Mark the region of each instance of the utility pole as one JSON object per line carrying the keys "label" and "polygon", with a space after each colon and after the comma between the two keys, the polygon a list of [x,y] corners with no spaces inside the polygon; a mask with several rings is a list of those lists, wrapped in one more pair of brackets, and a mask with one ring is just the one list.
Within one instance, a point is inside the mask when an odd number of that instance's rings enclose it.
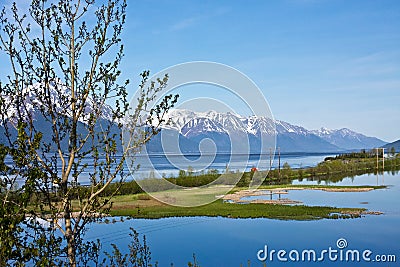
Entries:
{"label": "utility pole", "polygon": [[278,147],[278,173],[280,178],[280,172],[281,166],[280,161],[281,163],[280,159],[280,155],[281,157],[280,152],[280,147]]}
{"label": "utility pole", "polygon": [[384,152],[385,148],[382,148],[383,163],[383,167],[382,178],[382,184],[384,185],[385,184],[384,179],[385,165],[385,159]]}
{"label": "utility pole", "polygon": [[379,159],[379,150],[380,149],[376,148],[376,169],[378,173],[379,167],[378,163]]}
{"label": "utility pole", "polygon": [[269,165],[269,169],[272,170],[272,148],[270,148],[270,158]]}

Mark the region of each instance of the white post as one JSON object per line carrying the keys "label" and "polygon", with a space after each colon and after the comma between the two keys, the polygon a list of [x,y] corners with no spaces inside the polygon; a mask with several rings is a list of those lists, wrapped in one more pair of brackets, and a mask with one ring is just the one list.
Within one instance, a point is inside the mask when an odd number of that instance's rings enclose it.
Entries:
{"label": "white post", "polygon": [[281,155],[280,154],[280,147],[278,147],[278,168],[279,180],[280,178],[280,174],[281,166],[280,161],[281,163],[280,159]]}
{"label": "white post", "polygon": [[270,160],[269,164],[270,162],[269,166],[270,164],[269,169],[272,170],[272,148],[270,148]]}
{"label": "white post", "polygon": [[378,177],[379,175],[378,170],[379,172],[378,159],[379,161],[379,157],[378,153],[379,155],[378,151],[379,152],[378,148],[374,149],[376,150],[376,173],[377,187],[379,184],[379,177]]}
{"label": "white post", "polygon": [[385,165],[385,159],[384,152],[385,148],[382,148],[383,158],[383,167],[382,182],[383,186],[385,184],[384,179],[384,175],[385,169],[384,171]]}

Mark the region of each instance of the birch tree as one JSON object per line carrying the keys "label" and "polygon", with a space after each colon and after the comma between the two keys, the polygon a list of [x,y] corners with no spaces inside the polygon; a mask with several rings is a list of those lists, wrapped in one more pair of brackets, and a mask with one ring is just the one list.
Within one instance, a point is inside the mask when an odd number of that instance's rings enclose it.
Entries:
{"label": "birch tree", "polygon": [[[15,3],[9,8],[3,7],[0,17],[0,48],[8,60],[10,72],[6,79],[0,83],[0,107],[2,143],[0,158],[2,214],[0,241],[3,264],[16,259],[26,262],[43,253],[43,246],[38,245],[42,235],[46,234],[49,247],[44,265],[61,265],[60,255],[65,257],[68,266],[77,266],[85,226],[109,210],[113,194],[104,196],[104,192],[111,183],[124,181],[128,175],[124,171],[124,161],[127,155],[134,156],[151,137],[158,132],[161,125],[166,122],[163,118],[177,100],[177,96],[168,95],[155,108],[147,105],[166,85],[168,77],[162,77],[148,86],[149,71],[142,72],[141,77],[139,106],[130,108],[127,99],[127,87],[130,81],[121,81],[119,66],[125,53],[121,37],[126,15],[126,1],[110,0],[97,3],[93,0],[62,0],[58,1],[33,0],[26,15],[20,13]],[[122,138],[121,128],[125,122],[131,127],[129,146],[124,152],[119,149]],[[87,182],[87,187],[81,187],[83,177]],[[35,223],[42,220],[46,221],[46,225]],[[29,245],[29,240],[34,240],[36,245]],[[57,239],[57,230],[61,235],[61,240]],[[28,234],[26,228],[33,229]]]}

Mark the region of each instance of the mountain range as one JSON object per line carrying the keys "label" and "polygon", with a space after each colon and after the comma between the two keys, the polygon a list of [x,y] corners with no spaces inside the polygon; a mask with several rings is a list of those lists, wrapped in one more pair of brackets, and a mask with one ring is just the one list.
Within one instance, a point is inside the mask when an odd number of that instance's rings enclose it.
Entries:
{"label": "mountain range", "polygon": [[[276,146],[283,152],[334,152],[374,148],[383,146],[387,143],[375,137],[369,137],[346,128],[335,130],[331,130],[324,128],[317,130],[308,130],[301,126],[294,125],[286,122],[265,117],[243,116],[229,112],[223,113],[214,111],[204,112],[197,112],[181,109],[174,109],[168,113],[171,123],[163,127],[160,134],[154,137],[147,145],[147,151],[158,153],[164,152],[171,153],[196,153],[200,150],[205,152],[216,151],[223,153],[258,153],[267,149],[274,144],[276,137]],[[35,95],[42,92],[40,84],[36,84],[27,88],[26,100],[27,112],[33,113],[37,130],[44,132],[44,138],[50,138],[48,128],[52,126],[42,118],[39,111],[34,109],[42,106]],[[58,110],[62,108],[68,118],[68,98],[71,92],[68,88],[56,82],[50,86],[50,94]],[[112,108],[106,105],[100,121],[108,121],[112,116]],[[84,113],[88,116],[96,103],[89,97]],[[16,110],[9,108],[6,115],[11,120]],[[0,142],[4,141],[4,128],[0,124]],[[178,141],[179,151],[172,141],[174,138]],[[84,131],[83,125],[85,120],[82,120],[78,128]],[[169,142],[161,144],[161,137]]]}
{"label": "mountain range", "polygon": [[[17,135],[17,130],[11,125],[15,125],[18,112],[22,113],[23,116],[28,113],[32,115],[33,123],[37,132],[41,132],[43,136],[42,139],[51,144],[52,137],[52,123],[49,118],[45,118],[40,110],[46,106],[46,103],[43,103],[38,95],[46,94],[41,83],[36,83],[25,88],[22,93],[24,100],[24,105],[19,105],[13,104],[13,98],[8,95],[2,95],[4,104],[7,108],[1,110],[3,111],[2,118],[4,117],[11,135],[11,139],[15,139]],[[69,88],[58,81],[50,82],[48,95],[49,95],[55,111],[64,115],[64,117],[59,116],[58,118],[61,122],[64,118],[71,118],[72,114],[70,106],[71,91]],[[79,120],[77,126],[78,132],[81,136],[85,136],[87,134],[88,130],[85,124],[91,116],[89,115],[97,109],[95,105],[99,105],[89,94],[84,109],[84,114]],[[102,105],[102,112],[100,117],[95,126],[95,131],[100,131],[107,126],[112,119],[113,111],[109,105]],[[4,125],[2,125],[2,121],[0,121],[0,143],[7,143]],[[61,143],[61,148],[68,151],[68,138],[62,138]],[[120,131],[114,123],[110,129],[113,133],[117,133]],[[90,149],[90,145],[88,143],[85,148]],[[75,104],[80,105],[79,100]]]}
{"label": "mountain range", "polygon": [[389,153],[391,149],[394,148],[396,152],[400,152],[400,140],[397,140],[397,141],[390,143],[387,144],[382,147],[386,148]]}
{"label": "mountain range", "polygon": [[[178,136],[181,151],[185,153],[194,152],[198,152],[199,143],[205,139],[212,139],[218,152],[231,152],[233,147],[235,151],[249,151],[253,154],[263,150],[267,147],[261,148],[261,140],[267,145],[272,144],[276,135],[276,147],[279,147],[282,152],[334,152],[374,148],[382,146],[387,143],[375,137],[369,137],[346,128],[331,130],[324,128],[317,130],[308,130],[303,127],[291,124],[286,122],[265,117],[260,117],[252,116],[246,117],[231,113],[220,113],[215,111],[203,112],[196,112],[188,110],[174,109],[168,113],[171,123],[163,128],[162,132],[171,138],[171,136]],[[148,151],[155,152],[159,152],[166,151],[160,145],[161,138],[158,136],[151,141],[148,145]],[[244,142],[248,140],[248,145]]]}

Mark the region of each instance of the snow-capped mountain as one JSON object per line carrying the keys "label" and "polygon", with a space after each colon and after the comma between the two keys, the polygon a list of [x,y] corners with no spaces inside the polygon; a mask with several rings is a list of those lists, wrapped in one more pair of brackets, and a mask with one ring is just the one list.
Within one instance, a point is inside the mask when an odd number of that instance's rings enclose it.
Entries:
{"label": "snow-capped mountain", "polygon": [[374,137],[369,137],[346,128],[339,129],[335,130],[331,130],[326,128],[320,128],[322,129],[310,131],[314,134],[320,137],[330,143],[335,145],[340,148],[347,149],[361,149],[365,148],[366,149],[378,147],[383,146],[386,142]]}
{"label": "snow-capped mountain", "polygon": [[213,132],[218,133],[226,133],[226,131],[222,125],[216,121],[213,120],[209,118],[199,117],[198,118],[194,118],[187,122],[180,130],[183,135],[187,137],[195,136],[201,134]]}
{"label": "snow-capped mountain", "polygon": [[278,133],[295,133],[301,135],[306,135],[310,134],[310,131],[300,126],[296,126],[286,122],[277,120],[276,119],[275,123],[277,130]]}
{"label": "snow-capped mountain", "polygon": [[[236,148],[248,149],[250,146],[250,152],[256,153],[261,151],[261,140],[272,146],[276,137],[277,145],[284,152],[328,152],[377,147],[385,144],[385,142],[376,138],[366,136],[348,129],[332,130],[322,128],[319,130],[308,130],[303,127],[291,124],[286,122],[265,117],[258,117],[254,116],[246,117],[232,113],[220,113],[215,111],[203,112],[196,112],[188,110],[178,109],[169,111],[168,116],[171,120],[171,124],[166,129],[177,131],[188,149],[187,142],[190,140],[195,147],[192,147],[190,152],[195,152],[198,148],[198,144],[202,139],[207,138],[213,140],[217,147],[224,152],[230,151],[234,142]],[[241,144],[248,139],[248,144]]]}
{"label": "snow-capped mountain", "polygon": [[[28,114],[32,114],[34,119],[38,119],[40,109],[42,108],[47,109],[47,105],[46,100],[48,97],[44,97],[44,95],[48,95],[50,100],[51,105],[54,105],[53,108],[57,113],[67,117],[72,117],[71,106],[71,89],[64,85],[59,81],[58,80],[50,82],[48,92],[45,91],[45,86],[41,83],[36,83],[27,87],[20,93],[23,95],[24,101],[23,105],[19,103],[14,103],[13,97],[9,95],[4,95],[5,105],[7,107],[6,118],[12,121],[17,117],[18,112],[20,112],[24,115]],[[84,111],[78,121],[85,123],[91,114],[96,110],[101,110],[100,118],[105,120],[112,121],[112,109],[109,105],[100,103],[96,101],[89,95],[85,104]],[[81,103],[77,101],[76,105],[81,105]]]}
{"label": "snow-capped mountain", "polygon": [[[215,111],[203,112],[194,112],[189,110],[175,109],[167,113],[172,122],[166,129],[179,132],[180,140],[185,148],[191,150],[185,152],[197,152],[199,142],[205,138],[213,140],[220,152],[230,152],[233,146],[237,149],[254,153],[260,152],[266,148],[265,144],[272,146],[276,137],[277,146],[284,152],[331,152],[365,148],[366,149],[383,145],[385,142],[373,137],[368,137],[347,129],[334,130],[330,130],[323,128],[317,131],[312,131],[308,130],[303,127],[291,124],[286,122],[265,117],[258,117],[254,116],[246,117],[232,113],[220,113]],[[157,152],[162,152],[157,147],[152,140],[152,148],[157,150]],[[187,144],[190,140],[191,146]],[[263,148],[261,148],[263,142]]]}
{"label": "snow-capped mountain", "polygon": [[[53,123],[51,117],[48,112],[49,110],[48,105],[51,105],[56,119],[61,126],[64,123],[66,118],[72,118],[71,105],[71,90],[59,81],[54,81],[49,84],[48,92],[41,83],[34,84],[25,88],[15,100],[11,93],[2,95],[3,104],[1,112],[0,129],[0,143],[7,143],[5,128],[2,124],[4,120],[7,125],[11,135],[11,140],[15,139],[17,134],[15,127],[15,123],[18,119],[20,113],[26,120],[29,118],[28,114],[32,117],[35,131],[43,133],[43,140],[49,144],[52,144],[53,136]],[[88,132],[88,128],[86,125],[91,115],[96,112],[101,112],[95,126],[95,130],[105,129],[109,122],[112,122],[113,110],[109,105],[96,101],[89,93],[82,113],[78,120],[77,130],[80,135],[85,136]],[[60,142],[62,149],[68,150],[68,138],[61,135]],[[113,133],[121,131],[116,124],[112,124],[109,131]],[[21,99],[21,95],[23,98],[23,103],[17,102]],[[82,105],[78,100],[76,103],[77,106]],[[49,102],[45,101],[50,98]],[[87,144],[89,150],[89,144]]]}
{"label": "snow-capped mountain", "polygon": [[[171,124],[164,126],[162,131],[171,136],[178,136],[182,152],[198,152],[200,143],[207,138],[212,140],[219,152],[229,153],[233,151],[247,153],[247,152],[258,153],[273,145],[277,141],[276,146],[281,148],[282,152],[330,152],[383,146],[385,142],[376,138],[363,135],[347,129],[331,130],[324,128],[312,131],[308,130],[303,127],[270,118],[251,116],[247,117],[229,112],[225,113],[213,111],[201,112],[179,109],[174,109],[167,114],[171,120]],[[32,114],[38,129],[44,133],[44,138],[51,140],[51,131],[46,131],[50,122],[45,120],[39,111],[42,108],[46,108],[46,103],[42,103],[38,96],[44,92],[42,84],[35,84],[28,87],[24,93],[26,110],[22,109],[22,112],[28,112]],[[70,111],[71,95],[70,89],[55,80],[50,86],[49,94],[57,112],[66,117],[71,117]],[[85,131],[84,123],[93,111],[98,109],[101,104],[89,96],[86,103],[84,115],[80,119],[81,124],[77,127]],[[12,121],[20,106],[12,103],[12,96],[5,96],[5,102],[11,103],[5,113],[7,118]],[[112,108],[104,103],[101,107],[101,121],[112,121]],[[148,147],[150,152],[163,152],[160,138],[157,136],[150,141]],[[4,136],[4,130],[0,124],[0,143]],[[112,131],[119,131],[116,125]]]}

